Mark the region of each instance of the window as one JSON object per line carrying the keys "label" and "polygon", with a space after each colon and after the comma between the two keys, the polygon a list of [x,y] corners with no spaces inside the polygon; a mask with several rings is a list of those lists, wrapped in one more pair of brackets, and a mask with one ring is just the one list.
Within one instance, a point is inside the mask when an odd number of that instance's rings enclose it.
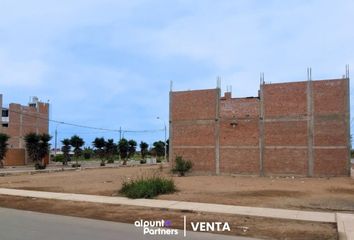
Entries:
{"label": "window", "polygon": [[8,127],[8,123],[2,123],[2,127],[8,128],[6,127]]}
{"label": "window", "polygon": [[7,109],[2,109],[2,117],[8,117],[9,115],[9,110]]}

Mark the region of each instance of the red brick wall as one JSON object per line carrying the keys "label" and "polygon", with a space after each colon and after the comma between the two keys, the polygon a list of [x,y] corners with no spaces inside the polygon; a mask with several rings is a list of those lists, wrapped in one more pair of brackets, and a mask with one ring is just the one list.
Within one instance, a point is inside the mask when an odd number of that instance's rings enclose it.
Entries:
{"label": "red brick wall", "polygon": [[24,165],[25,163],[25,149],[16,149],[12,148],[7,151],[4,161],[4,165],[7,166],[17,166]]}
{"label": "red brick wall", "polygon": [[[231,93],[226,93],[224,97],[218,98],[218,89],[180,92],[173,92],[171,100],[171,119],[172,133],[171,142],[173,157],[180,155],[194,162],[194,170],[201,171],[216,172],[217,160],[219,155],[219,169],[221,173],[279,175],[298,175],[305,176],[309,174],[316,176],[343,176],[349,174],[349,148],[348,137],[350,131],[348,121],[349,112],[348,99],[349,88],[347,79],[317,81],[274,84],[262,84],[262,98],[231,98]],[[263,106],[264,119],[260,114]],[[234,127],[232,123],[238,123]]]}
{"label": "red brick wall", "polygon": [[348,134],[349,130],[348,125],[348,83],[346,80],[325,80],[327,81],[313,82],[314,98],[314,141],[315,145],[314,162],[314,171],[315,175],[344,175],[348,174],[349,159],[348,148]]}
{"label": "red brick wall", "polygon": [[266,84],[263,87],[264,103],[265,117],[270,118],[286,116],[293,116],[304,115],[307,113],[306,88],[306,82],[296,82],[292,83]]}
{"label": "red brick wall", "polygon": [[[259,122],[259,98],[231,98],[227,97],[220,100],[220,171],[224,173],[251,174],[259,174],[259,128],[258,130]],[[234,121],[236,121],[237,125],[233,126]]]}
{"label": "red brick wall", "polygon": [[173,148],[172,155],[172,160],[177,156],[182,156],[186,159],[192,161],[194,170],[196,171],[215,172],[215,120],[217,109],[217,101],[219,94],[215,88],[210,90],[201,90],[193,91],[173,92],[172,94],[171,115],[173,120],[172,129],[172,144]]}

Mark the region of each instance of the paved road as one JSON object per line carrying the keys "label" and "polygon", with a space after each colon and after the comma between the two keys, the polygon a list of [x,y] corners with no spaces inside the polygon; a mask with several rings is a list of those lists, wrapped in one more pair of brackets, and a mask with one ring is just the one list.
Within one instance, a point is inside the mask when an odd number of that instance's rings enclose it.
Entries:
{"label": "paved road", "polygon": [[251,240],[250,238],[236,237],[218,235],[205,233],[187,232],[187,239],[182,236],[182,231],[179,232],[180,236],[147,237],[143,235],[142,230],[130,224],[119,223],[81,218],[63,216],[26,211],[15,210],[13,209],[0,208],[0,240],[57,240],[141,240],[145,239],[154,240],[169,240],[185,239],[200,240]]}

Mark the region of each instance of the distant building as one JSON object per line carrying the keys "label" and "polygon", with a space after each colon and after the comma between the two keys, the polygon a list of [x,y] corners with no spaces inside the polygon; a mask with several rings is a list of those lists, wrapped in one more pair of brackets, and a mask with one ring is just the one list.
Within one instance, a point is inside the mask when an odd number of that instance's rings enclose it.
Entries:
{"label": "distant building", "polygon": [[[0,132],[8,134],[11,137],[9,141],[9,150],[7,154],[4,162],[5,166],[9,166],[30,164],[30,163],[26,156],[25,147],[24,136],[29,133],[32,132],[40,134],[41,133],[48,133],[49,129],[49,104],[47,103],[40,102],[36,96],[32,98],[27,106],[19,105],[21,104],[12,103],[7,107],[3,106],[3,97],[0,93],[0,107],[2,115],[0,122]],[[44,160],[48,162],[48,158]]]}
{"label": "distant building", "polygon": [[309,81],[271,84],[261,83],[258,96],[245,98],[232,98],[229,91],[222,98],[220,88],[201,90],[170,92],[170,161],[174,162],[175,156],[181,156],[193,162],[193,170],[218,174],[288,175],[311,176],[350,176],[350,112],[349,77],[341,79]]}

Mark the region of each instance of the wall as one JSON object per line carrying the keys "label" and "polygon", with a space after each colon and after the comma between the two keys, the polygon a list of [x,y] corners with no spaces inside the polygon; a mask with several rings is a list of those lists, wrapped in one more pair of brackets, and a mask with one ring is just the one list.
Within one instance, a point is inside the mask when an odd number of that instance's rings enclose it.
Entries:
{"label": "wall", "polygon": [[232,98],[229,96],[221,99],[220,102],[220,171],[223,173],[250,174],[258,174],[259,170],[259,130],[258,126],[259,114],[259,98]]}
{"label": "wall", "polygon": [[7,166],[20,166],[25,164],[25,149],[18,149],[12,148],[10,149],[9,149],[4,160],[4,165]]}
{"label": "wall", "polygon": [[280,174],[303,175],[308,175],[308,133],[307,126],[308,122],[307,101],[307,82],[296,82],[294,83],[268,84],[263,85],[261,90],[263,94],[264,118],[264,146],[263,173],[266,175]]}
{"label": "wall", "polygon": [[176,156],[182,156],[193,161],[193,169],[196,171],[201,171],[215,173],[215,151],[216,141],[215,143],[217,106],[219,97],[219,90],[215,89],[209,90],[201,90],[193,91],[173,92],[171,95],[171,118],[172,120],[170,126],[171,130],[170,135],[174,137],[172,143],[173,147],[170,155],[174,160]]}
{"label": "wall", "polygon": [[225,97],[220,97],[220,89],[179,92],[170,92],[170,117],[171,161],[179,154],[194,163],[194,170],[218,173],[235,174],[281,175],[318,176],[346,176],[350,174],[349,153],[350,148],[349,135],[349,79],[337,79],[273,84],[261,84],[259,97],[243,98],[231,98],[231,93],[225,93]]}

